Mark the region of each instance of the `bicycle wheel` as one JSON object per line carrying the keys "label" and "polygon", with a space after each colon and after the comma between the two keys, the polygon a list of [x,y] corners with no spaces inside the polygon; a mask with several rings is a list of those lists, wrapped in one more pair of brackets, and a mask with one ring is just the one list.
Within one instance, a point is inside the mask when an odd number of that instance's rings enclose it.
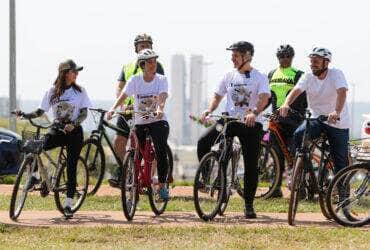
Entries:
{"label": "bicycle wheel", "polygon": [[[244,199],[244,164],[243,157],[241,153],[241,149],[238,150],[233,152],[232,163],[234,166],[235,170],[235,183],[233,183],[233,185],[237,192],[240,197]],[[232,179],[231,174],[232,174],[230,170],[231,170],[230,166],[228,166],[227,169],[228,178]]]}
{"label": "bicycle wheel", "polygon": [[328,206],[326,202],[326,196],[330,183],[334,176],[334,174],[333,169],[329,166],[330,162],[323,166],[319,166],[318,172],[318,176],[317,181],[318,181],[317,185],[319,194],[319,198],[318,196],[320,206],[322,213],[326,218],[330,220],[332,218],[328,210]]}
{"label": "bicycle wheel", "polygon": [[95,138],[91,138],[84,141],[82,150],[81,155],[84,159],[87,165],[89,174],[89,184],[87,196],[88,195],[90,196],[95,194],[99,188],[103,180],[105,172],[105,156],[104,151],[100,143]]}
{"label": "bicycle wheel", "polygon": [[[83,158],[80,156],[77,163],[76,168],[76,186],[75,193],[73,197],[73,204],[71,208],[72,212],[73,213],[77,212],[82,205],[87,195],[89,175],[87,166]],[[54,199],[57,207],[60,212],[64,215],[64,205],[67,193],[67,187],[68,179],[67,174],[68,170],[65,162],[59,159],[59,166],[56,175],[55,183],[54,188]]]}
{"label": "bicycle wheel", "polygon": [[228,205],[229,200],[231,196],[231,193],[229,192],[228,191],[226,195],[228,196],[222,201],[222,202],[219,209],[218,214],[221,216],[223,216],[225,212]]}
{"label": "bicycle wheel", "polygon": [[212,151],[207,154],[203,157],[197,170],[195,176],[193,193],[194,197],[194,203],[196,211],[199,217],[205,221],[212,220],[217,214],[220,208],[222,201],[222,195],[224,191],[225,186],[224,181],[224,174],[221,167],[219,163],[219,157],[218,153]]}
{"label": "bicycle wheel", "polygon": [[335,221],[341,225],[352,227],[359,227],[370,223],[370,163],[359,163],[343,169],[337,173],[329,186],[326,200],[330,214]]}
{"label": "bicycle wheel", "polygon": [[289,225],[294,225],[294,222],[298,206],[298,202],[299,198],[298,195],[301,183],[302,183],[304,176],[304,160],[303,156],[298,156],[295,165],[293,172],[293,174],[291,192],[289,203],[288,217],[288,221]]}
{"label": "bicycle wheel", "polygon": [[28,179],[31,177],[32,171],[32,164],[35,158],[31,157],[26,157],[22,163],[17,175],[16,178],[12,193],[10,204],[9,216],[14,222],[19,216],[24,206],[25,201],[27,197],[28,191],[25,187]]}
{"label": "bicycle wheel", "polygon": [[167,144],[166,149],[168,162],[169,172],[168,181],[169,183],[173,183],[174,180],[173,175],[173,168],[174,164],[173,160],[173,156],[171,148]]}
{"label": "bicycle wheel", "polygon": [[138,189],[138,185],[137,180],[138,182],[137,172],[135,166],[135,153],[132,149],[126,152],[125,157],[123,163],[123,168],[121,182],[121,199],[123,211],[125,216],[128,221],[132,220],[135,214],[136,209],[139,196]]}
{"label": "bicycle wheel", "polygon": [[[151,208],[155,215],[159,215],[162,214],[165,210],[168,203],[168,201],[161,201],[156,191],[155,191],[158,187],[154,184],[152,184],[148,189],[148,193],[149,201]],[[169,185],[170,179],[172,175],[173,162],[172,153],[169,147],[166,148],[168,167],[167,180],[165,184],[165,189],[166,187],[169,191]],[[158,177],[154,176],[153,177],[157,179],[158,179]],[[172,160],[172,166],[170,165]]]}
{"label": "bicycle wheel", "polygon": [[281,170],[278,154],[275,146],[268,147],[267,142],[261,142],[261,149],[260,156],[258,162],[258,166],[259,180],[257,189],[255,197],[258,198],[267,199],[271,197],[278,187],[278,183],[281,182],[282,175]]}

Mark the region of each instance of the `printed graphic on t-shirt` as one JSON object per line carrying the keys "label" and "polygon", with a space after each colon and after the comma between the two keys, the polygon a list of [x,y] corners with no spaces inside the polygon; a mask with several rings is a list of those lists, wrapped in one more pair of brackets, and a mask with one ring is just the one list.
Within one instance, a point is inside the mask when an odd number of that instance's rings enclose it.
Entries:
{"label": "printed graphic on t-shirt", "polygon": [[75,107],[66,101],[62,101],[64,100],[60,101],[56,104],[56,110],[55,117],[58,121],[66,123],[71,121],[74,111]]}
{"label": "printed graphic on t-shirt", "polygon": [[248,107],[249,105],[251,94],[252,93],[246,86],[246,84],[235,84],[231,83],[232,90],[231,94],[231,98],[234,103],[234,106],[239,107]]}
{"label": "printed graphic on t-shirt", "polygon": [[158,102],[158,96],[154,95],[142,95],[138,94],[137,97],[139,101],[138,106],[138,108],[139,112],[148,113],[155,112],[157,108]]}

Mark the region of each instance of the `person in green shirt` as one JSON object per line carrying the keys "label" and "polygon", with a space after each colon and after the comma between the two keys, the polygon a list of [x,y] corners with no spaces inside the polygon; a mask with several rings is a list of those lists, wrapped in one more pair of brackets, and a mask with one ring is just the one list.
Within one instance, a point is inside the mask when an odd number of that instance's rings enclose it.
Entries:
{"label": "person in green shirt", "polygon": [[[271,92],[271,97],[272,111],[275,112],[283,105],[288,94],[297,83],[304,72],[292,67],[292,63],[295,53],[293,47],[288,44],[283,44],[278,47],[276,55],[279,62],[279,67],[271,71],[268,75]],[[282,126],[278,126],[281,128],[280,132],[288,147],[291,148],[293,139],[293,134],[302,121],[300,116],[291,112],[289,116],[284,118],[280,117],[278,123]],[[306,94],[305,92],[300,95],[290,107],[301,115],[304,116],[307,106]],[[281,175],[284,171],[285,167],[285,158],[281,150],[279,150],[278,155],[281,168]],[[278,187],[272,197],[282,197],[281,184],[279,182]]]}
{"label": "person in green shirt", "polygon": [[[124,117],[119,116],[117,120],[117,127],[125,131],[124,133],[120,132],[116,132],[116,137],[114,141],[114,147],[117,154],[122,161],[126,152],[126,147],[129,134],[130,128],[126,121],[132,119],[132,115],[128,115]],[[138,66],[136,58],[130,63],[123,66],[118,79],[116,90],[116,97],[119,97],[126,83],[132,76],[142,73],[142,69]],[[137,54],[144,49],[152,49],[153,43],[152,37],[146,33],[137,35],[134,41],[135,53]],[[108,180],[109,184],[114,187],[118,187],[118,177],[120,174],[119,168],[118,171],[113,171],[112,176]],[[126,99],[122,105],[122,108],[131,108],[133,105],[134,99],[131,97]],[[163,75],[164,75],[164,71],[162,66],[157,60],[157,73]]]}

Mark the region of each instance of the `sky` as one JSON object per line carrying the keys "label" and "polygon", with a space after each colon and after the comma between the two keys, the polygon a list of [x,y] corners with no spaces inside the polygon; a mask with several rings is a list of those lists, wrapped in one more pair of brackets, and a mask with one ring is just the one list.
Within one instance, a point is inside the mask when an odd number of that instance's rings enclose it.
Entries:
{"label": "sky", "polygon": [[[165,0],[160,1],[146,0],[137,1],[101,0],[16,0],[17,22],[17,95],[23,99],[38,100],[52,84],[57,75],[57,65],[64,59],[71,58],[86,68],[79,75],[78,82],[86,88],[91,99],[114,100],[114,87],[122,65],[132,61],[135,56],[133,45],[133,40],[138,33],[146,32],[154,38],[154,48],[159,55],[170,80],[171,55],[178,53],[184,54],[189,62],[190,54],[202,54],[210,64],[207,71],[207,89],[211,93],[224,73],[232,69],[230,52],[224,49],[235,41],[244,40],[252,42],[256,50],[252,65],[266,74],[277,65],[275,50],[281,43],[290,43],[296,50],[294,66],[305,71],[309,71],[308,53],[316,46],[325,46],[333,52],[333,66],[343,71],[352,89],[355,85],[355,101],[369,101],[370,87],[368,80],[370,69],[370,32],[369,1],[293,0],[279,1],[275,0],[257,1],[236,0],[220,1],[203,1],[189,0],[185,1]],[[8,0],[0,0],[0,96],[8,96],[9,29]]]}

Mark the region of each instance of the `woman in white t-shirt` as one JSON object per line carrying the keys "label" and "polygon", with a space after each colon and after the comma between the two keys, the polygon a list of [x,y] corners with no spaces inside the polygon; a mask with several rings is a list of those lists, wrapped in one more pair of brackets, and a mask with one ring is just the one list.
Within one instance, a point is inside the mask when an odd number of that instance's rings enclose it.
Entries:
{"label": "woman in white t-shirt", "polygon": [[144,49],[138,53],[138,64],[142,69],[144,73],[133,76],[129,79],[122,92],[111,109],[107,114],[107,118],[111,119],[115,109],[120,106],[127,97],[133,96],[135,100],[134,101],[135,121],[136,133],[140,144],[143,145],[145,141],[145,129],[148,129],[154,145],[156,154],[159,185],[158,193],[160,198],[164,201],[169,200],[169,193],[165,185],[167,177],[168,169],[166,150],[167,141],[169,133],[169,126],[164,111],[165,103],[168,96],[168,87],[167,78],[164,76],[156,73],[157,61],[158,56],[152,49]]}
{"label": "woman in white t-shirt", "polygon": [[[45,94],[39,107],[36,111],[29,113],[24,113],[18,110],[16,115],[21,115],[27,118],[34,118],[38,117],[52,109],[54,120],[54,124],[45,136],[44,140],[43,149],[46,150],[61,146],[66,146],[67,152],[67,195],[64,206],[64,213],[66,217],[73,217],[71,209],[76,188],[76,168],[79,156],[82,148],[83,140],[83,132],[81,124],[87,117],[87,109],[92,106],[85,90],[85,89],[76,84],[77,73],[84,68],[79,66],[71,60],[66,60],[60,64],[58,69],[59,73],[53,85]],[[27,185],[27,189],[31,188],[40,181],[38,172],[36,170],[32,175],[30,180]],[[63,129],[65,133],[60,130]]]}

